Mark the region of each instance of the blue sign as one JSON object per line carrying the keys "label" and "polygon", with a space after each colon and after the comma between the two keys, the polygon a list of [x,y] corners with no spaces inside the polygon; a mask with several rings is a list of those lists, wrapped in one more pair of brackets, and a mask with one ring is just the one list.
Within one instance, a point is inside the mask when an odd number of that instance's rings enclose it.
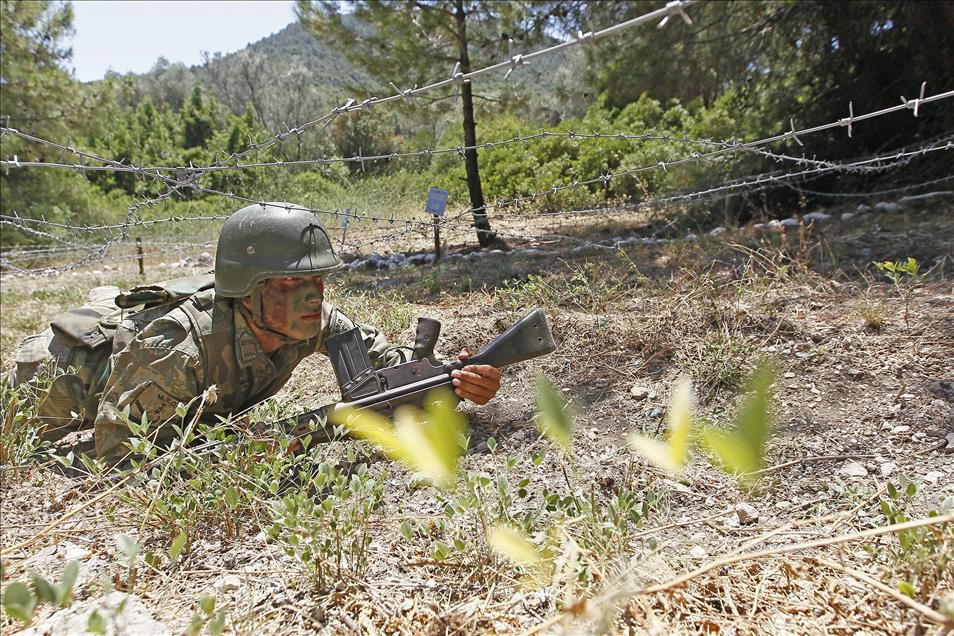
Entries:
{"label": "blue sign", "polygon": [[441,216],[444,214],[448,197],[449,191],[435,187],[431,187],[428,193],[428,197],[425,211],[437,216]]}

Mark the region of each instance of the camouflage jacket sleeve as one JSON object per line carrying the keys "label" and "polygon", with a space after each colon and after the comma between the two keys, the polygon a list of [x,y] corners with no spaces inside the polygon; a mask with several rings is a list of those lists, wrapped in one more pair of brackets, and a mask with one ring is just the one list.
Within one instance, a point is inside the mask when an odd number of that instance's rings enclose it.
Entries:
{"label": "camouflage jacket sleeve", "polygon": [[95,442],[97,456],[111,463],[123,457],[129,450],[122,444],[132,435],[120,414],[128,407],[130,419],[139,422],[145,414],[149,423],[148,438],[160,445],[166,445],[176,435],[171,424],[180,424],[176,409],[179,403],[187,404],[202,392],[198,378],[202,378],[201,357],[190,332],[175,319],[163,318],[151,323],[111,360],[111,371],[100,400],[95,421]]}
{"label": "camouflage jacket sleeve", "polygon": [[324,355],[328,355],[325,340],[329,337],[342,333],[356,327],[360,329],[364,341],[368,348],[370,360],[376,369],[395,365],[401,363],[402,359],[399,350],[390,345],[384,335],[374,327],[354,321],[333,304],[326,302],[323,305],[323,327],[317,350]]}

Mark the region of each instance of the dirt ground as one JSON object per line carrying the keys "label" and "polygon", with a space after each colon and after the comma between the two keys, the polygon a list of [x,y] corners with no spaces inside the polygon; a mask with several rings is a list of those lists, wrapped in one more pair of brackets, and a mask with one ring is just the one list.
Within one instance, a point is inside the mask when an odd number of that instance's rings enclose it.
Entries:
{"label": "dirt ground", "polygon": [[[44,456],[2,468],[0,540],[4,589],[33,569],[55,579],[70,558],[82,561],[75,603],[102,596],[109,586],[132,593],[173,633],[186,633],[205,593],[214,594],[228,634],[342,633],[427,634],[512,633],[939,634],[950,628],[954,607],[954,522],[878,534],[890,524],[949,512],[954,499],[954,223],[950,198],[900,213],[873,213],[842,223],[836,215],[824,223],[763,233],[748,227],[691,240],[627,246],[622,250],[576,249],[543,240],[544,227],[508,244],[541,250],[384,271],[343,273],[331,286],[331,298],[401,343],[412,342],[416,315],[436,316],[444,324],[437,353],[449,358],[465,345],[480,346],[534,305],[544,306],[559,348],[554,354],[507,369],[498,398],[485,407],[464,405],[471,432],[457,493],[439,493],[387,459],[364,457],[364,442],[334,441],[321,447],[322,458],[366,464],[381,499],[359,530],[367,535],[364,560],[317,584],[301,560],[268,535],[278,497],[252,497],[229,519],[195,525],[179,562],[164,556],[175,533],[164,516],[144,514],[157,479],[132,479],[116,488],[94,478],[65,476]],[[745,378],[760,358],[775,362],[774,427],[757,481],[739,481],[695,450],[683,475],[670,475],[643,461],[627,444],[630,432],[663,435],[669,398],[679,376],[692,377],[699,416],[725,427],[738,407]],[[2,277],[2,350],[5,369],[16,341],[98,284],[134,284],[134,270],[123,265],[111,270],[84,269],[41,278]],[[556,532],[554,566],[543,581],[486,548],[487,518],[524,519],[540,544]],[[572,453],[563,456],[535,427],[534,378],[543,373],[566,395],[575,414]],[[337,400],[337,385],[326,359],[308,358],[273,402],[273,413],[293,413]],[[917,257],[924,280],[893,285],[870,263]],[[587,241],[645,233],[646,228],[603,224],[558,228]],[[138,565],[132,578],[113,538],[126,533],[159,559]],[[546,496],[585,499],[565,515],[546,509]],[[199,269],[155,268],[157,278],[196,273]],[[490,485],[473,487],[479,506],[460,503],[482,475]],[[634,501],[638,513],[619,521],[624,501]],[[15,633],[22,624],[4,615],[3,633]],[[40,623],[56,609],[44,604],[33,622]]]}

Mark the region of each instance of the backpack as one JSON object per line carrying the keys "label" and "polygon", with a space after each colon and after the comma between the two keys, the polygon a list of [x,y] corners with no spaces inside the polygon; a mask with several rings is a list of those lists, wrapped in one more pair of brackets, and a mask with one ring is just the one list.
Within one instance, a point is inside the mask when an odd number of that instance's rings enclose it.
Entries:
{"label": "backpack", "polygon": [[50,324],[53,332],[67,348],[80,348],[98,352],[103,348],[112,353],[120,352],[143,327],[168,313],[196,294],[214,288],[214,274],[206,274],[197,276],[178,278],[154,284],[135,287],[125,293],[120,293],[112,299],[106,298],[97,303],[92,301],[80,307],[70,309],[57,316]]}

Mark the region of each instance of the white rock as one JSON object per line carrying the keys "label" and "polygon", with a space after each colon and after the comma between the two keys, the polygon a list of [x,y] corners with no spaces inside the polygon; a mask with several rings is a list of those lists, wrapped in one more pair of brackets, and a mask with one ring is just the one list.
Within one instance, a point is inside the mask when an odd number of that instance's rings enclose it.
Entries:
{"label": "white rock", "polygon": [[892,213],[893,212],[897,212],[901,210],[902,206],[897,203],[891,202],[879,202],[874,205],[875,210]]}
{"label": "white rock", "polygon": [[911,426],[901,425],[900,426],[896,426],[892,428],[890,432],[893,434],[898,434],[908,432]]}
{"label": "white rock", "polygon": [[24,631],[19,632],[20,636],[44,636],[48,634],[86,634],[90,616],[95,610],[104,620],[106,636],[121,636],[134,634],[138,636],[171,636],[172,631],[164,624],[154,620],[149,610],[138,597],[121,592],[114,592],[106,596],[93,599],[56,612],[41,622]]}
{"label": "white rock", "polygon": [[924,475],[923,479],[925,483],[933,484],[937,484],[945,475],[939,471],[931,471]]}
{"label": "white rock", "polygon": [[816,211],[804,215],[803,219],[807,221],[819,221],[817,222],[826,221],[831,219],[831,215],[820,211]]}
{"label": "white rock", "polygon": [[841,214],[841,221],[845,222],[848,221],[856,216],[856,213],[850,212],[845,212]]}
{"label": "white rock", "polygon": [[636,385],[630,389],[631,396],[636,400],[639,401],[646,399],[650,394],[650,390],[644,387]]}
{"label": "white rock", "polygon": [[689,241],[695,241],[699,238],[696,234],[690,233],[685,236],[684,240]]}
{"label": "white rock", "polygon": [[214,585],[217,592],[224,593],[230,592],[239,589],[241,586],[241,580],[237,575],[229,574],[218,579]]}
{"label": "white rock", "polygon": [[872,208],[869,206],[865,204],[859,204],[855,210],[856,214],[864,214],[870,212]]}
{"label": "white rock", "polygon": [[726,232],[727,231],[725,227],[720,226],[711,230],[708,234],[711,236],[718,236]]}
{"label": "white rock", "polygon": [[784,374],[785,379],[792,379],[796,377],[796,373],[789,371]]}
{"label": "white rock", "polygon": [[951,433],[946,436],[946,444],[945,449],[954,449],[954,433]]}
{"label": "white rock", "polygon": [[794,217],[790,217],[779,221],[779,224],[788,227],[800,225],[800,221]]}
{"label": "white rock", "polygon": [[753,505],[746,503],[738,503],[735,508],[735,513],[740,524],[745,525],[749,525],[757,522],[759,518],[759,512]]}
{"label": "white rock", "polygon": [[894,473],[898,468],[896,464],[892,462],[885,462],[880,465],[879,469],[880,473],[883,477],[887,477]]}
{"label": "white rock", "polygon": [[784,500],[776,502],[775,507],[781,510],[789,509],[792,505],[792,503],[786,500]]}
{"label": "white rock", "polygon": [[849,460],[842,465],[838,472],[851,477],[863,477],[868,475],[867,469],[863,466],[855,461]]}
{"label": "white rock", "polygon": [[691,489],[685,485],[679,482],[665,478],[661,481],[671,489],[678,492],[685,493],[692,493]]}
{"label": "white rock", "polygon": [[707,558],[708,554],[705,549],[701,546],[697,545],[691,549],[689,554],[691,558],[698,559],[702,559]]}

